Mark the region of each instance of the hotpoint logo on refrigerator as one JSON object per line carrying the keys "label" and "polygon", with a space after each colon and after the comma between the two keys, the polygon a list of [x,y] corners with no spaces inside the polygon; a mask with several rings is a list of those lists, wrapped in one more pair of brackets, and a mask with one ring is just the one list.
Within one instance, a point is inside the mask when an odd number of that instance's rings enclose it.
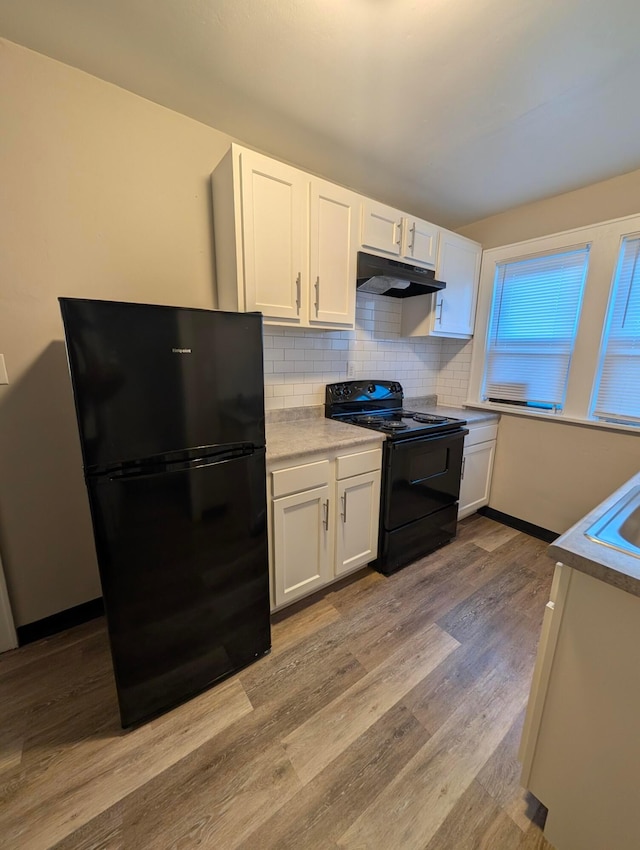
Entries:
{"label": "hotpoint logo on refrigerator", "polygon": [[172,348],[172,352],[174,353],[181,354],[191,354],[193,349],[189,348]]}

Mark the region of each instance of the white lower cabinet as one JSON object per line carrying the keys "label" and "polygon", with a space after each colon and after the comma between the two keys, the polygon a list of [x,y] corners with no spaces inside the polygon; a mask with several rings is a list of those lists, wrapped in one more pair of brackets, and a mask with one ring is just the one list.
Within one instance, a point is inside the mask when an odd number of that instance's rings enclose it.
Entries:
{"label": "white lower cabinet", "polygon": [[519,754],[522,765],[521,784],[530,791],[549,809],[544,831],[546,840],[558,850],[636,850],[640,844],[640,811],[637,786],[637,766],[640,761],[640,737],[637,730],[640,711],[640,674],[637,661],[637,648],[640,642],[640,597],[563,564],[557,565],[550,601],[546,609]]}
{"label": "white lower cabinet", "polygon": [[481,507],[488,504],[496,443],[498,425],[494,423],[488,424],[484,422],[475,425],[468,425],[469,433],[465,438],[459,502],[458,518],[461,519],[475,512]]}
{"label": "white lower cabinet", "polygon": [[336,521],[335,576],[343,575],[375,559],[377,555],[378,537],[378,521],[380,498],[380,470],[348,478],[337,483],[337,500],[339,515]]}
{"label": "white lower cabinet", "polygon": [[269,464],[270,551],[272,598],[273,608],[279,608],[307,595],[375,559],[377,551],[380,490],[381,450],[378,443],[374,448],[342,455],[332,455],[319,460],[310,457],[295,466],[276,468]]}
{"label": "white lower cabinet", "polygon": [[328,516],[330,502],[328,485],[273,500],[273,550],[278,569],[275,575],[275,588],[276,603],[280,605],[312,592],[327,583],[331,579]]}

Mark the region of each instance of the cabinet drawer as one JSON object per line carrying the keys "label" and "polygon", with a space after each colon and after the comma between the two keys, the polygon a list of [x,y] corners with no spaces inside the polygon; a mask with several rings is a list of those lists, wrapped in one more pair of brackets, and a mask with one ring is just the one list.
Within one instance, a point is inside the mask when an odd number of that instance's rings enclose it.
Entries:
{"label": "cabinet drawer", "polygon": [[465,448],[479,443],[497,439],[498,424],[496,423],[489,424],[476,426],[469,426],[469,433],[465,438]]}
{"label": "cabinet drawer", "polygon": [[328,460],[321,461],[272,472],[272,496],[276,498],[327,484],[329,480],[329,468],[330,464]]}
{"label": "cabinet drawer", "polygon": [[336,478],[339,480],[366,472],[375,471],[381,468],[381,458],[382,452],[380,448],[371,450],[337,457],[336,462]]}

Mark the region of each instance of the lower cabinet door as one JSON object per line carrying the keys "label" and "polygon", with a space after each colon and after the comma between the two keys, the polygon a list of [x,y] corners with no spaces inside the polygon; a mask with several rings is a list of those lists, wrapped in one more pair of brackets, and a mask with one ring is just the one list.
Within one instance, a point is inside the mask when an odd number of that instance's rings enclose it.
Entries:
{"label": "lower cabinet door", "polygon": [[462,475],[460,490],[458,518],[463,518],[473,513],[483,506],[488,504],[495,447],[496,443],[492,441],[475,444],[464,448]]}
{"label": "lower cabinet door", "polygon": [[351,571],[374,560],[377,555],[380,494],[380,471],[375,471],[351,477],[337,482],[337,505],[335,574],[340,575]]}
{"label": "lower cabinet door", "polygon": [[273,499],[273,521],[274,537],[273,548],[275,603],[279,606],[306,595],[327,583],[331,578],[331,545],[333,516],[328,484],[281,498]]}

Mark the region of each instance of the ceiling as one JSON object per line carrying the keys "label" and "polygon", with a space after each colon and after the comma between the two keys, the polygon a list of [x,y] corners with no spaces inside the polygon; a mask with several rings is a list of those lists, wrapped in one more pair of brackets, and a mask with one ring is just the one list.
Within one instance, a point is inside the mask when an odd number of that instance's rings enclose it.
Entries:
{"label": "ceiling", "polygon": [[634,0],[279,0],[0,0],[0,35],[115,84],[218,129],[272,155],[453,228],[526,202],[566,191],[640,167],[640,110],[636,104],[640,83],[640,2]]}

